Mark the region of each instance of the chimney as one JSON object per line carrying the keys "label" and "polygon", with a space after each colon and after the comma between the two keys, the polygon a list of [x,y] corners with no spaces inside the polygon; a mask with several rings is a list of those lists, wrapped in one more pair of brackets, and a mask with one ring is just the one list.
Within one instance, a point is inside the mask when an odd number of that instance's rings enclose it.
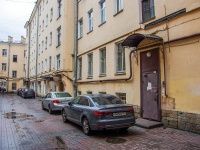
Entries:
{"label": "chimney", "polygon": [[21,36],[21,43],[25,43],[26,42],[26,38],[23,37],[25,36]]}
{"label": "chimney", "polygon": [[13,42],[13,37],[9,36],[8,37],[8,42],[11,43]]}

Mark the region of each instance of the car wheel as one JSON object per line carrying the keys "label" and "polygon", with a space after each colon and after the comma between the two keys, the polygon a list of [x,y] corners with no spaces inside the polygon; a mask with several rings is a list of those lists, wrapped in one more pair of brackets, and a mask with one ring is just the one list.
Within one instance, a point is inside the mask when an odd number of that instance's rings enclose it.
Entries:
{"label": "car wheel", "polygon": [[50,114],[54,113],[53,112],[50,105],[48,106],[49,114]]}
{"label": "car wheel", "polygon": [[67,115],[65,111],[66,110],[62,110],[62,118],[64,123],[67,123],[68,122]]}
{"label": "car wheel", "polygon": [[90,135],[91,133],[91,131],[88,119],[85,117],[84,119],[83,117],[82,125],[83,131],[86,135]]}
{"label": "car wheel", "polygon": [[45,110],[45,108],[42,102],[42,110]]}
{"label": "car wheel", "polygon": [[129,127],[123,127],[125,128],[121,128],[121,131],[127,131]]}

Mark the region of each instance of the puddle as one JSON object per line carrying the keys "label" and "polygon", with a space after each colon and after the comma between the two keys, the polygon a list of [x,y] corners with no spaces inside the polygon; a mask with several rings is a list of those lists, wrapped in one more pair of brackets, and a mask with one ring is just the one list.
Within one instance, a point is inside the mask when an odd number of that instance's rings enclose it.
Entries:
{"label": "puddle", "polygon": [[24,118],[33,117],[33,115],[29,115],[25,113],[17,113],[17,112],[12,110],[12,112],[10,112],[3,114],[5,116],[3,117],[9,119],[13,119]]}
{"label": "puddle", "polygon": [[106,142],[114,144],[118,144],[125,143],[127,140],[123,138],[112,137],[108,137],[110,138],[107,138]]}
{"label": "puddle", "polygon": [[51,139],[52,141],[52,145],[53,143],[55,147],[54,148],[56,147],[56,149],[61,149],[59,150],[64,149],[66,148],[64,140],[61,138],[63,137],[57,136],[56,136]]}

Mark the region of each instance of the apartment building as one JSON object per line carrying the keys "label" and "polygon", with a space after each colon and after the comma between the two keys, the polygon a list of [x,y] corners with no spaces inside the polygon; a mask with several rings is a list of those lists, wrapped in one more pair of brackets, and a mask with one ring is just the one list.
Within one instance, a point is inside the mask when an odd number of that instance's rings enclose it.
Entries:
{"label": "apartment building", "polygon": [[185,0],[180,1],[158,0],[136,0],[132,1],[128,0],[79,0],[78,7],[78,38],[77,73],[77,89],[79,94],[104,93],[117,95],[126,102],[134,105],[136,116],[148,119],[162,122],[167,126],[190,131],[200,133],[199,123],[200,111],[200,68],[198,64],[200,63],[200,46],[199,42],[200,38],[200,33],[198,27],[200,23],[200,2],[196,0],[189,1]]}
{"label": "apartment building", "polygon": [[26,79],[27,86],[36,90],[37,95],[42,96],[46,95],[50,91],[67,91],[71,94],[73,94],[73,88],[72,84],[73,74],[73,60],[74,22],[74,1],[68,0],[38,0],[31,15],[29,21],[25,25],[27,33],[26,60]]}
{"label": "apartment building", "polygon": [[13,37],[9,36],[8,37],[8,41],[0,41],[0,48],[1,52],[0,57],[0,66],[1,64],[0,73],[0,87],[4,87],[5,88],[7,92],[16,92],[17,89],[24,86],[25,67],[24,61],[25,59],[25,44],[26,40],[22,35],[21,40],[22,41],[13,41]]}

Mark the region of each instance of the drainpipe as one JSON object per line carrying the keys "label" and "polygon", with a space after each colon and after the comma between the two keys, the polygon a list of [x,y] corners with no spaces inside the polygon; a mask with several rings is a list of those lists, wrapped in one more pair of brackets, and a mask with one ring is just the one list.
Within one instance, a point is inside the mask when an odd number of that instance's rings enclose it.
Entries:
{"label": "drainpipe", "polygon": [[[29,34],[28,39],[29,37],[28,42],[28,56],[27,65],[28,63],[27,69],[27,73],[28,81],[29,81],[30,77],[29,79],[30,74],[29,69],[30,71],[30,43],[31,31],[30,33],[31,28],[30,25],[31,25],[29,21],[29,27],[28,25],[29,29]],[[30,88],[30,82],[28,82],[27,83],[27,88]]]}
{"label": "drainpipe", "polygon": [[78,0],[74,0],[75,4],[74,5],[74,77],[73,81],[74,91],[74,97],[78,96],[77,95],[77,87],[76,83],[77,77],[77,54],[78,40],[77,42],[78,36],[78,25],[77,27],[78,19]]}
{"label": "drainpipe", "polygon": [[38,73],[38,67],[37,69],[38,61],[38,34],[39,30],[38,32],[39,27],[38,29],[39,25],[39,8],[37,2],[39,1],[36,2],[36,6],[37,10],[36,8],[37,14],[37,25],[36,40],[36,62],[35,67],[36,65],[35,72],[35,87],[36,97],[38,93],[38,88],[37,90],[38,86],[38,75],[37,77]]}
{"label": "drainpipe", "polygon": [[7,82],[7,92],[9,92],[9,82],[10,68],[10,44],[11,44],[9,40],[8,43],[9,41],[8,45],[9,43],[8,56],[8,69]]}

